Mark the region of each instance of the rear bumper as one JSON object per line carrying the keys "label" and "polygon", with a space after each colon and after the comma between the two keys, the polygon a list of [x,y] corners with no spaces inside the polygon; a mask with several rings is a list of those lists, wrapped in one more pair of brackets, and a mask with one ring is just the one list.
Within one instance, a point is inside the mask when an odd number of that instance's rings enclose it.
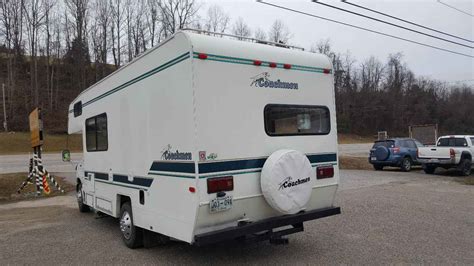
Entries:
{"label": "rear bumper", "polygon": [[428,158],[418,158],[418,161],[423,164],[434,165],[456,165],[456,163],[454,159],[446,159]]}
{"label": "rear bumper", "polygon": [[402,159],[402,157],[398,156],[392,156],[387,159],[383,161],[376,160],[372,160],[372,159],[370,156],[368,159],[369,163],[378,165],[389,166],[400,166]]}
{"label": "rear bumper", "polygon": [[[340,207],[332,207],[304,212],[292,215],[286,215],[267,219],[256,222],[250,223],[244,225],[231,227],[211,232],[196,235],[194,239],[194,245],[201,246],[228,240],[230,240],[251,235],[259,234],[259,240],[268,239],[272,240],[272,237],[279,237],[293,233],[303,231],[303,222],[336,215],[341,213]],[[272,229],[290,225],[294,227],[292,228],[274,232]]]}

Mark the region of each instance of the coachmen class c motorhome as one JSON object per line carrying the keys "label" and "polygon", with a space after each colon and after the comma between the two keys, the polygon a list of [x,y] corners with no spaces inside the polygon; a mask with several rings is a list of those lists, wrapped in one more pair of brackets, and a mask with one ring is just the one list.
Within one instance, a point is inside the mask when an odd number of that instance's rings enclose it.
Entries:
{"label": "coachmen class c motorhome", "polygon": [[70,105],[68,130],[69,134],[83,132],[84,160],[77,166],[77,197],[80,211],[93,210],[118,218],[124,242],[132,248],[141,246],[147,235],[159,236],[161,240],[175,239],[198,245],[202,245],[231,239],[284,241],[283,236],[303,230],[303,222],[338,214],[341,209],[333,205],[339,180],[335,101],[333,84],[332,66],[327,56],[301,51],[285,45],[268,43],[258,43],[181,31],[81,93]]}

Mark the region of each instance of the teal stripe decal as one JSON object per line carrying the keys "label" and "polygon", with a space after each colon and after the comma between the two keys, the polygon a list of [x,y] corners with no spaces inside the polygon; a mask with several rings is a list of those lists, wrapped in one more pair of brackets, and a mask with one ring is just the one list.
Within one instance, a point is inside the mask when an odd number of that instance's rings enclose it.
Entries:
{"label": "teal stripe decal", "polygon": [[101,183],[113,185],[125,187],[130,188],[136,189],[140,189],[146,191],[149,189],[146,187],[139,187],[131,186],[123,184],[119,184],[114,182],[103,181],[99,179],[95,179],[95,182],[99,182]]}
{"label": "teal stripe decal", "polygon": [[[254,65],[254,60],[250,59],[241,58],[225,56],[212,54],[205,54],[208,56],[206,60],[210,60],[220,62],[239,64],[248,65]],[[287,69],[290,70],[294,70],[311,72],[320,73],[324,73],[324,68],[320,68],[307,66],[297,65],[291,65],[291,69]],[[284,64],[282,63],[275,63],[277,64],[276,68],[284,69]],[[269,66],[269,62],[262,62],[262,66],[270,67]],[[194,53],[194,58],[200,58],[197,56],[201,53],[195,52]],[[333,73],[331,69],[329,73]]]}
{"label": "teal stripe decal", "polygon": [[152,175],[166,176],[182,178],[193,179],[196,177],[194,176],[188,176],[176,174],[164,173],[158,173],[150,172],[147,174]]}
{"label": "teal stripe decal", "polygon": [[[187,52],[157,67],[137,77],[118,86],[113,89],[102,94],[82,104],[83,108],[84,107],[93,103],[103,98],[112,94],[128,87],[131,85],[136,83],[151,76],[160,72],[166,69],[187,59],[190,58],[189,53],[190,52]],[[68,110],[71,114],[74,110]]]}
{"label": "teal stripe decal", "polygon": [[[258,173],[262,171],[262,168],[254,170],[241,172],[230,172],[217,174],[205,175],[201,175],[199,176],[200,180],[202,178],[214,177],[221,176],[233,175],[237,175],[253,173]],[[337,165],[337,163],[333,162],[329,163],[327,163],[311,164],[312,167],[316,167],[319,165]]]}

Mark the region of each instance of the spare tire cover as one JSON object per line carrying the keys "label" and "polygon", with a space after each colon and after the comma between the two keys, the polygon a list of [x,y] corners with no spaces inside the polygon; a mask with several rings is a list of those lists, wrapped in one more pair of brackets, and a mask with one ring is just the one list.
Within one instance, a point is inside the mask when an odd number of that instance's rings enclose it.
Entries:
{"label": "spare tire cover", "polygon": [[378,146],[375,151],[375,155],[378,161],[382,161],[386,160],[389,156],[389,149],[384,146]]}
{"label": "spare tire cover", "polygon": [[307,157],[299,151],[291,150],[278,150],[272,154],[266,161],[263,167],[261,175],[261,189],[265,199],[272,208],[284,214],[294,214],[304,209],[310,198],[315,181],[312,175],[312,167]]}

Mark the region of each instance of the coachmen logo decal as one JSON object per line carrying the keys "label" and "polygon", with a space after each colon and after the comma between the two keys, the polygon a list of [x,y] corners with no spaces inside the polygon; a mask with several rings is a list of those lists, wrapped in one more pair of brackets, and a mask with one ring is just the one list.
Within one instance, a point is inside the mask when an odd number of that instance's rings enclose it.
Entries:
{"label": "coachmen logo decal", "polygon": [[286,82],[282,81],[279,79],[275,81],[270,80],[270,75],[268,72],[264,72],[251,78],[252,81],[250,85],[251,86],[266,88],[290,89],[297,90],[298,88],[298,83],[290,82]]}
{"label": "coachmen logo decal", "polygon": [[282,190],[282,189],[291,187],[296,186],[301,184],[306,183],[310,181],[310,177],[305,178],[301,179],[298,179],[294,181],[292,181],[292,177],[290,176],[286,178],[279,184],[279,189],[277,190]]}
{"label": "coachmen logo decal", "polygon": [[168,144],[164,149],[163,149],[161,158],[164,160],[192,160],[192,153],[190,152],[179,152],[178,150],[174,151],[172,151],[172,146]]}

